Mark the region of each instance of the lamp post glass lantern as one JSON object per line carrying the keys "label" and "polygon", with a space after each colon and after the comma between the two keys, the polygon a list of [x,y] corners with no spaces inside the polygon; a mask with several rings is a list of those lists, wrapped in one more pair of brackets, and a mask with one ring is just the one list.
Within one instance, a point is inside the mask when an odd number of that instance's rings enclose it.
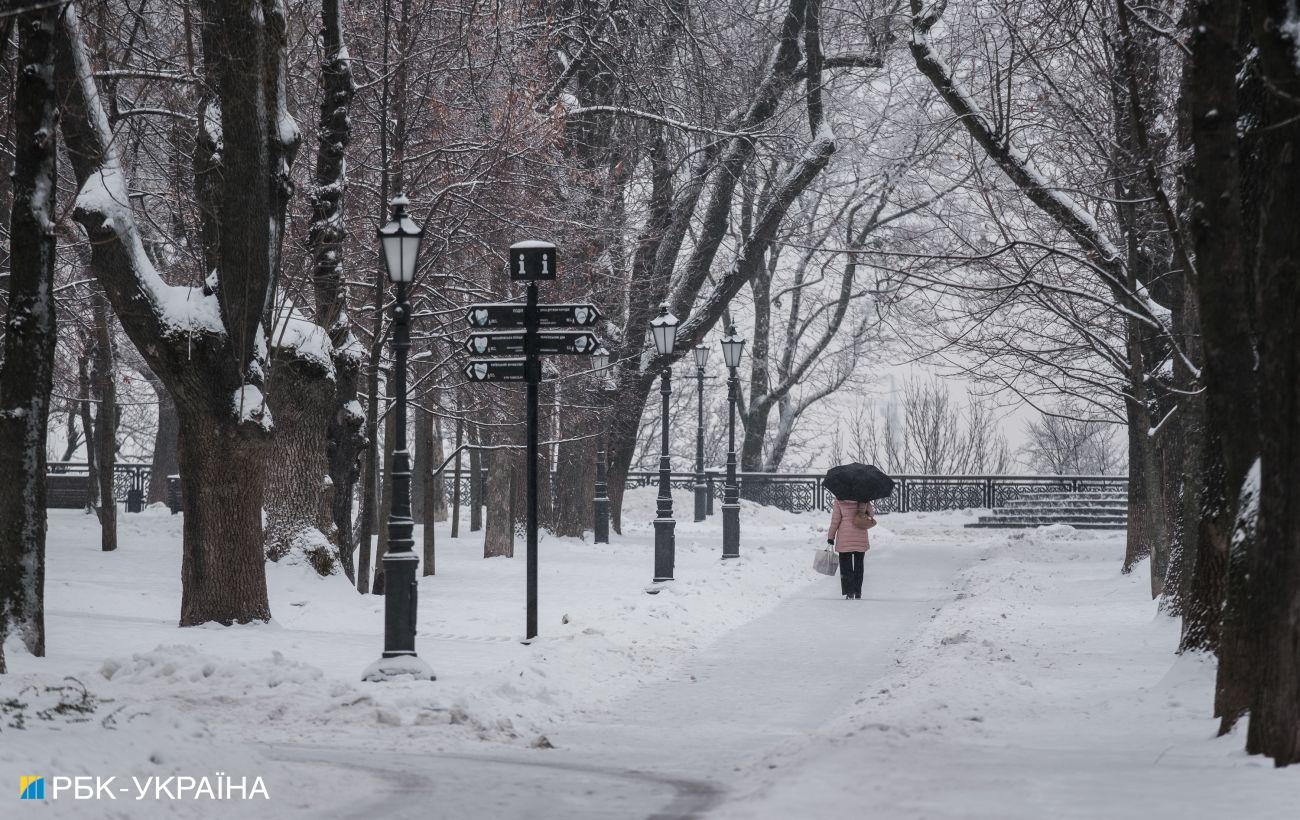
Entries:
{"label": "lamp post glass lantern", "polygon": [[[594,542],[600,544],[609,543],[609,509],[608,486],[608,470],[606,448],[606,436],[602,426],[598,425],[596,436],[596,464],[593,505],[594,517]],[[599,346],[592,356],[593,372],[598,374],[601,381],[602,393],[613,387],[606,371],[609,366],[610,354],[604,346]],[[605,403],[601,401],[602,411]]]}
{"label": "lamp post glass lantern", "polygon": [[710,488],[708,484],[704,466],[704,409],[703,402],[705,371],[711,348],[703,343],[693,347],[694,360],[696,365],[697,387],[697,426],[694,495],[694,521],[699,522],[704,521],[708,514],[708,499]]}
{"label": "lamp post glass lantern", "polygon": [[[661,374],[662,419],[661,436],[661,452],[655,526],[655,572],[653,580],[656,585],[673,579],[675,559],[675,522],[672,516],[671,477],[671,465],[669,453],[669,409],[671,390],[670,381],[671,373],[670,368],[666,363]],[[667,304],[661,304],[659,314],[650,322],[653,339],[657,353],[664,357],[671,355],[675,347],[678,321],[669,311]],[[648,591],[653,593],[658,591],[653,585]]]}
{"label": "lamp post glass lantern", "polygon": [[366,681],[381,681],[407,676],[417,679],[434,680],[435,676],[427,664],[416,655],[415,644],[418,581],[415,574],[419,558],[413,550],[413,522],[410,509],[410,487],[411,471],[406,432],[407,355],[410,345],[409,323],[411,314],[406,288],[413,279],[423,230],[406,214],[407,198],[400,194],[391,200],[393,210],[392,219],[377,231],[387,275],[396,285],[396,301],[393,309],[392,344],[395,356],[395,434],[392,475],[392,503],[388,521],[388,547],[382,559],[385,577],[385,623],[384,650],[381,658],[369,666],[362,677]]}
{"label": "lamp post glass lantern", "polygon": [[391,281],[400,284],[409,284],[413,279],[423,231],[405,211],[409,201],[404,195],[398,194],[390,202],[393,208],[393,218],[387,223],[378,229],[386,270]]}
{"label": "lamp post glass lantern", "polygon": [[735,438],[736,411],[740,388],[737,370],[744,350],[745,340],[738,336],[734,325],[729,327],[721,343],[725,364],[729,368],[728,391],[728,448],[722,508],[723,518],[723,559],[739,557],[739,500]]}

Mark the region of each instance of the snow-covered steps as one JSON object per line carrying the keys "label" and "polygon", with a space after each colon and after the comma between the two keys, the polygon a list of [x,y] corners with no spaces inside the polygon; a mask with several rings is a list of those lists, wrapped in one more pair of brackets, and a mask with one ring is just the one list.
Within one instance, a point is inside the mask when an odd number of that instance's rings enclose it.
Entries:
{"label": "snow-covered steps", "polygon": [[1126,492],[1086,491],[1080,492],[1052,491],[1024,495],[1009,501],[967,526],[973,528],[1029,528],[1058,524],[1064,524],[1080,529],[1115,530],[1126,528],[1128,507]]}

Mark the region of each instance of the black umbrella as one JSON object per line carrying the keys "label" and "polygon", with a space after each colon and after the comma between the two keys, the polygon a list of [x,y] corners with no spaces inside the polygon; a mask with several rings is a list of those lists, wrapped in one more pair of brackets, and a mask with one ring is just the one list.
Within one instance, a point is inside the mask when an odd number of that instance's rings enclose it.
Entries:
{"label": "black umbrella", "polygon": [[838,499],[848,501],[857,501],[864,502],[888,497],[893,493],[894,481],[875,466],[853,463],[830,468],[823,480],[823,486]]}

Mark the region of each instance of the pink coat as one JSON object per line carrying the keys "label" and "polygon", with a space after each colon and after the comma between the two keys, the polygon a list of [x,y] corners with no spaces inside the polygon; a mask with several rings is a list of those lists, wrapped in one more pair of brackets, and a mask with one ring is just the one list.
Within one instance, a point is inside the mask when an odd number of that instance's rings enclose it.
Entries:
{"label": "pink coat", "polygon": [[[834,503],[828,538],[835,541],[836,552],[864,552],[870,549],[868,530],[855,526],[852,520],[860,502],[836,500]],[[862,502],[870,512],[871,507],[869,502]]]}

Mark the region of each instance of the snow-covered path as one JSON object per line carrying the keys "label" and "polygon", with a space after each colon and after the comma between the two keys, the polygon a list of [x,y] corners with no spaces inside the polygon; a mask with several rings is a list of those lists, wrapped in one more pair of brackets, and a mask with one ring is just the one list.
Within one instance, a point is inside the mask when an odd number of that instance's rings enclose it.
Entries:
{"label": "snow-covered path", "polygon": [[771,611],[693,654],[669,677],[640,687],[604,711],[564,725],[547,735],[557,748],[492,754],[385,755],[315,748],[280,747],[271,753],[283,759],[345,768],[358,762],[374,766],[394,790],[338,808],[338,818],[386,817],[601,818],[692,817],[726,801],[727,783],[787,743],[816,737],[820,727],[847,713],[871,682],[893,670],[900,651],[938,609],[954,598],[953,578],[979,554],[968,545],[945,544],[870,555],[863,600],[847,601],[838,596],[838,580],[826,578],[806,587]]}
{"label": "snow-covered path", "polygon": [[180,518],[159,510],[122,517],[118,552],[101,553],[93,516],[55,510],[47,566],[48,658],[30,658],[10,642],[12,674],[0,677],[0,781],[31,775],[135,778],[262,777],[270,796],[253,800],[213,800],[153,794],[147,800],[50,798],[16,816],[193,820],[230,817],[247,820],[709,817],[713,820],[868,817],[878,820],[1181,820],[1200,818],[1292,819],[1300,802],[1300,766],[1281,771],[1244,753],[1241,736],[1215,738],[1213,659],[1175,655],[1179,623],[1156,610],[1143,569],[1122,576],[1123,536],[1052,527],[1014,533],[964,529],[976,512],[891,514],[875,532],[862,601],[844,601],[835,580],[811,572],[811,549],[823,540],[825,519],[747,505],[741,559],[720,562],[718,521],[678,523],[676,580],[657,596],[643,593],[652,563],[653,489],[630,491],[626,532],[609,545],[547,536],[541,544],[541,639],[521,645],[523,560],[483,559],[477,537],[439,538],[438,575],[421,579],[419,650],[439,675],[437,682],[361,683],[359,674],[380,648],[383,599],[357,595],[342,577],[320,578],[302,565],[269,566],[272,624],[178,629]]}

